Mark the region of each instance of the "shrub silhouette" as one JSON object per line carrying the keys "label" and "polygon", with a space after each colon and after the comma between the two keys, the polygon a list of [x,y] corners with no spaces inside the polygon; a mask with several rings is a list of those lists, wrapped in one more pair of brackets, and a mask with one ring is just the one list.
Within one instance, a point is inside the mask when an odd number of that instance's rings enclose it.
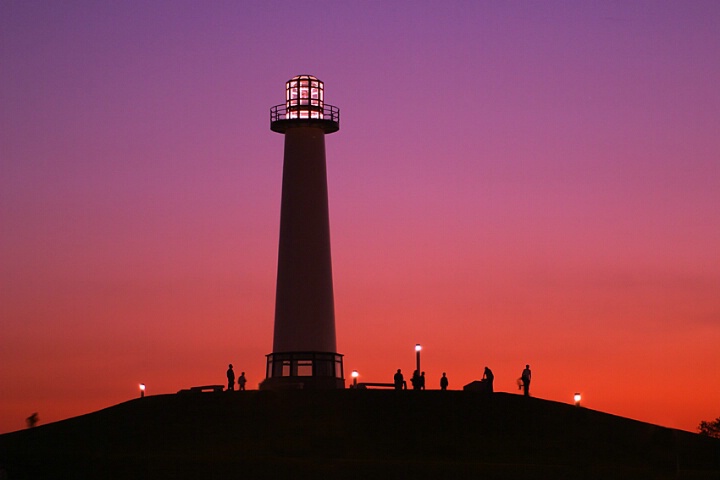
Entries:
{"label": "shrub silhouette", "polygon": [[701,421],[698,427],[699,433],[713,438],[720,438],[720,417],[719,417],[712,421]]}

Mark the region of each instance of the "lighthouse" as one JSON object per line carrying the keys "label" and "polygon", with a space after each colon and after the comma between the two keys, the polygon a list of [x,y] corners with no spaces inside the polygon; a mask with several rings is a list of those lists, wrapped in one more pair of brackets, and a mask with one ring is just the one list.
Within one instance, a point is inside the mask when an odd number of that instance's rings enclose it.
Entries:
{"label": "lighthouse", "polygon": [[339,109],[324,102],[324,83],[315,77],[310,75],[298,75],[285,83],[285,103],[271,107],[271,130],[284,135],[284,152],[280,228],[273,343],[272,353],[267,355],[266,378],[260,385],[261,390],[296,389],[333,389],[344,388],[342,355],[337,353],[336,340],[329,221],[325,145],[325,135],[339,131]]}

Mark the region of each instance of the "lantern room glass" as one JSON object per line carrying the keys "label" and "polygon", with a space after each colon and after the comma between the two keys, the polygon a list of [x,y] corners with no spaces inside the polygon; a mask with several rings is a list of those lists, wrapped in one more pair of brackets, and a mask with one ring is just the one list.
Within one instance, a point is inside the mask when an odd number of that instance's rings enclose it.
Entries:
{"label": "lantern room glass", "polygon": [[323,119],[324,95],[324,83],[312,75],[299,75],[286,82],[286,97],[287,119]]}

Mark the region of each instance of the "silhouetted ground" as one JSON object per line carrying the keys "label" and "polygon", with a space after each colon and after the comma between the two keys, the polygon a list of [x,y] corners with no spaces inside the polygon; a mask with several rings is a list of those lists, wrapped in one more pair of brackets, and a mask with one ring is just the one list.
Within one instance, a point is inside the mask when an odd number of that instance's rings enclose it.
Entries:
{"label": "silhouetted ground", "polygon": [[0,464],[9,479],[151,478],[156,479],[214,478],[359,478],[608,479],[720,479],[720,440],[648,424],[568,405],[503,393],[486,396],[473,392],[346,390],[341,391],[233,392],[162,395],[133,400],[92,414],[0,436]]}

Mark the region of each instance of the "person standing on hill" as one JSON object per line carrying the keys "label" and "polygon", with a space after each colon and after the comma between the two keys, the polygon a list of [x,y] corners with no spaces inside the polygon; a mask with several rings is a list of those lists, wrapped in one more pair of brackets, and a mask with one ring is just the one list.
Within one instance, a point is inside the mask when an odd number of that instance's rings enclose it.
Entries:
{"label": "person standing on hill", "polygon": [[395,390],[402,390],[405,384],[403,375],[401,371],[401,369],[397,369],[397,371],[395,375],[394,376],[394,382]]}
{"label": "person standing on hill", "polygon": [[525,368],[522,372],[521,378],[523,386],[524,392],[524,396],[530,396],[529,394],[529,390],[531,379],[531,371],[528,363]]}
{"label": "person standing on hill", "polygon": [[412,389],[415,390],[420,390],[420,372],[417,370],[415,370],[412,375],[411,380]]}
{"label": "person standing on hill", "polygon": [[441,390],[447,390],[449,382],[445,372],[443,372],[440,381],[440,386]]}
{"label": "person standing on hill", "polygon": [[235,380],[235,375],[233,369],[233,365],[229,363],[229,367],[226,374],[227,375],[228,385],[227,389],[228,391],[232,391],[234,390]]}
{"label": "person standing on hill", "polygon": [[485,390],[486,393],[493,393],[493,387],[494,375],[492,371],[486,366],[484,370],[484,372],[482,380],[486,383]]}
{"label": "person standing on hill", "polygon": [[239,376],[237,380],[238,382],[238,388],[240,391],[244,391],[245,389],[246,380],[245,376],[245,372],[242,372],[240,376]]}

